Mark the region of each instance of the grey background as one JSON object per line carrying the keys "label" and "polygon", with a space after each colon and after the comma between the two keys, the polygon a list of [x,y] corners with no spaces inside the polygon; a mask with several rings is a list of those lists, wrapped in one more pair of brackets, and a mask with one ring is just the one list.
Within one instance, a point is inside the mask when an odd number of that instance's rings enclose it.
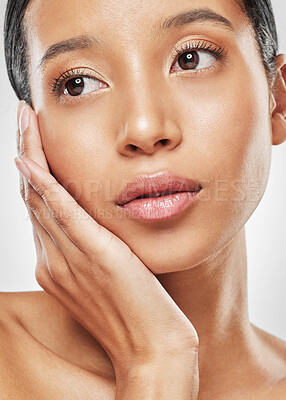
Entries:
{"label": "grey background", "polygon": [[[286,340],[286,211],[286,142],[278,146],[272,146],[272,165],[268,185],[263,199],[246,225],[248,266],[249,319],[256,325],[269,332],[281,338]],[[13,158],[17,155],[15,135],[16,129],[16,120],[15,115],[18,101],[9,83],[4,63],[3,40],[3,34],[0,43],[0,108],[1,112],[0,145],[0,170],[1,186],[0,209],[1,216],[0,235],[0,292],[42,290],[34,278],[34,270],[36,262],[36,254],[31,225],[26,208],[20,196],[18,171],[14,165]],[[280,42],[280,52],[286,53],[286,0],[273,0],[274,11],[276,16]],[[0,0],[0,23],[1,35],[3,30],[4,11],[6,4],[6,0]]]}

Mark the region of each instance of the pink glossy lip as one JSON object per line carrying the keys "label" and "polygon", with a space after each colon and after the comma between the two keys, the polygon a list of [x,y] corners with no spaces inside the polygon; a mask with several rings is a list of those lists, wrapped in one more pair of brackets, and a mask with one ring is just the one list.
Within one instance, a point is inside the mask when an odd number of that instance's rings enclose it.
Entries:
{"label": "pink glossy lip", "polygon": [[[198,192],[202,189],[202,185],[197,181],[188,178],[175,175],[168,171],[164,171],[156,174],[150,175],[142,175],[136,178],[132,181],[127,184],[117,198],[116,203],[121,206],[125,205],[140,196],[150,194],[160,193],[168,191],[181,192]],[[157,197],[153,197],[158,200],[161,197]],[[151,200],[146,198],[141,200]],[[168,196],[174,196],[173,194]]]}
{"label": "pink glossy lip", "polygon": [[[133,218],[137,218],[143,220],[156,221],[170,218],[180,213],[194,202],[203,186],[197,181],[175,175],[168,171],[151,175],[142,175],[136,178],[132,182],[128,183],[120,194],[117,199],[117,204],[128,214]],[[148,197],[138,198],[143,195],[148,195]],[[160,196],[156,196],[156,194],[160,193]]]}
{"label": "pink glossy lip", "polygon": [[129,202],[122,206],[121,206],[127,214],[133,218],[148,221],[156,221],[168,219],[177,215],[190,206],[197,198],[200,191],[195,192],[181,192],[156,198],[150,198],[136,199]]}

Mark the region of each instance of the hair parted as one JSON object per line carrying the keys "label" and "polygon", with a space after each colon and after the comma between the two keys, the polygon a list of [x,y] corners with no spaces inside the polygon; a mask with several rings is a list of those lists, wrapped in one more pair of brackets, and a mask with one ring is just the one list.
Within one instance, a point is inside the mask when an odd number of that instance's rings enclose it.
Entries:
{"label": "hair parted", "polygon": [[[24,100],[31,105],[31,94],[29,82],[28,65],[29,60],[26,31],[24,21],[25,12],[30,0],[8,0],[6,8],[4,26],[4,44],[6,65],[9,79],[14,90],[19,100]],[[278,52],[278,38],[275,20],[272,7],[270,0],[243,0],[244,11],[251,22],[264,66],[270,86],[273,84],[276,74],[276,65],[275,58]]]}

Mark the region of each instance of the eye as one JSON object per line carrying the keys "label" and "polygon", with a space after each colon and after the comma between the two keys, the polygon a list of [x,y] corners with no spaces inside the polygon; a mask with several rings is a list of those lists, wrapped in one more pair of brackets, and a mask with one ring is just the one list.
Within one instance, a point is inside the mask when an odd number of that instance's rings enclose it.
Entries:
{"label": "eye", "polygon": [[65,83],[64,88],[64,92],[62,92],[66,95],[75,96],[83,95],[89,93],[102,87],[103,87],[103,83],[98,80],[94,78],[84,77],[77,77],[69,80]]}
{"label": "eye", "polygon": [[99,89],[109,87],[104,82],[94,76],[94,74],[90,74],[88,70],[82,69],[71,69],[73,70],[64,71],[61,73],[59,78],[55,78],[49,83],[49,87],[50,91],[56,98],[57,102],[63,102],[67,99],[71,97],[76,98],[95,91]]}
{"label": "eye", "polygon": [[179,56],[175,65],[178,64],[181,69],[186,70],[195,70],[207,68],[209,67],[217,61],[216,57],[204,51],[188,51]]}
{"label": "eye", "polygon": [[221,59],[223,60],[226,56],[226,51],[222,48],[221,48],[210,42],[202,41],[198,41],[194,42],[189,42],[185,43],[178,49],[176,49],[176,53],[173,57],[176,61],[172,70],[178,65],[179,69],[188,70],[193,71],[206,69],[216,63],[217,60]]}

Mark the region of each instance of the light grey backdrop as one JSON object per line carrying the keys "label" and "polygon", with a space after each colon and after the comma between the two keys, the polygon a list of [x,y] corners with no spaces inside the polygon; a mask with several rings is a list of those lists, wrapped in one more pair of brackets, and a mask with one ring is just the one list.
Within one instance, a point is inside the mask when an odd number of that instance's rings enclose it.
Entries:
{"label": "light grey backdrop", "polygon": [[[286,198],[286,143],[279,146],[272,146],[272,163],[269,181],[265,194],[260,204],[246,225],[248,264],[249,311],[251,321],[263,329],[281,338],[286,340]],[[0,291],[27,291],[42,290],[35,280],[34,271],[36,260],[36,254],[31,225],[26,208],[19,194],[18,171],[14,165],[13,158],[17,155],[15,135],[16,129],[16,121],[15,114],[18,101],[9,83],[4,63],[3,40],[2,34],[0,45],[0,105],[1,109],[0,148],[0,168],[1,188],[0,209],[1,215],[0,238]],[[276,16],[280,41],[280,52],[286,52],[286,0],[272,0]],[[6,0],[0,0],[0,28],[2,33]]]}

